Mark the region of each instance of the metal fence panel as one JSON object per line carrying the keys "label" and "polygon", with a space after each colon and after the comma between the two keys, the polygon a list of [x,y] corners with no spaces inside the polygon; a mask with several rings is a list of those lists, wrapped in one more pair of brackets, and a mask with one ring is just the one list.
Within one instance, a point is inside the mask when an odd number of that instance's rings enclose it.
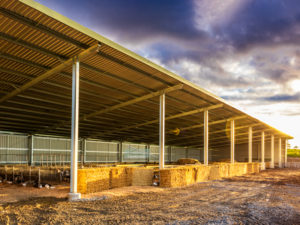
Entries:
{"label": "metal fence panel", "polygon": [[0,134],[0,163],[3,164],[23,164],[28,162],[28,137],[25,135],[20,135],[4,134]]}
{"label": "metal fence panel", "polygon": [[86,151],[86,157],[85,162],[92,162],[97,163],[97,162],[101,163],[116,162],[118,161],[118,143],[108,142],[99,141],[95,140],[87,140],[86,143],[86,148],[85,153]]}
{"label": "metal fence panel", "polygon": [[172,157],[171,158],[172,162],[176,162],[178,159],[182,158],[186,158],[187,154],[186,156],[186,148],[180,147],[172,147],[171,154]]}
{"label": "metal fence panel", "polygon": [[148,160],[148,146],[145,144],[140,144],[126,143],[122,143],[122,147],[123,159],[124,162],[147,162]]}
{"label": "metal fence panel", "polygon": [[[66,163],[70,163],[71,151],[71,143],[70,139],[64,138],[44,137],[38,136],[34,136],[33,139],[33,164],[36,165],[58,165],[56,164],[62,165]],[[78,146],[78,162],[81,162],[81,148],[81,141],[79,141]]]}

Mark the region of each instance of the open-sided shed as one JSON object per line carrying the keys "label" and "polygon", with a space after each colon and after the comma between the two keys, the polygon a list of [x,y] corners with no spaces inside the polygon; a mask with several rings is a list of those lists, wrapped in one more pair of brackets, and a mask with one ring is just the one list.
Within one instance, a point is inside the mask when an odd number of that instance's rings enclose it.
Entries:
{"label": "open-sided shed", "polygon": [[[264,163],[264,145],[268,140],[271,144],[271,161],[274,165],[274,141],[278,139],[278,148],[292,137],[280,131],[234,107],[220,98],[192,83],[136,54],[100,35],[31,0],[0,0],[0,130],[34,134],[42,134],[60,136],[72,136],[73,163],[75,167],[78,137],[139,143],[160,144],[160,167],[164,166],[164,145],[172,145],[204,149],[204,164],[208,163],[208,149],[221,152],[226,148],[230,149],[231,162],[234,162],[235,146],[247,144],[250,162],[252,155],[252,143],[261,143],[261,159]],[[72,176],[76,177],[74,168]]]}

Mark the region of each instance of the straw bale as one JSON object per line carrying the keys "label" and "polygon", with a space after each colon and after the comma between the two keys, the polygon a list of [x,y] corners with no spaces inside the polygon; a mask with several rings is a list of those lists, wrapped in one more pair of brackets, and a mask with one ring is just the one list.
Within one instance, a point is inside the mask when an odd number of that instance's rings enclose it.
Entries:
{"label": "straw bale", "polygon": [[152,184],[154,173],[154,169],[150,168],[133,168],[132,173],[132,186],[151,186]]}
{"label": "straw bale", "polygon": [[187,171],[186,173],[186,168],[179,167],[177,168],[172,168],[164,169],[160,170],[160,186],[163,187],[182,187],[187,185],[187,181],[186,177]]}
{"label": "straw bale", "polygon": [[210,165],[211,168],[210,171],[208,179],[211,180],[216,180],[221,179],[220,172],[220,165]]}
{"label": "straw bale", "polygon": [[126,183],[127,179],[126,168],[122,167],[118,167],[114,168],[111,168],[110,173],[110,188],[115,188],[122,187],[126,186],[127,182]]}
{"label": "straw bale", "polygon": [[207,181],[209,178],[209,177],[211,166],[206,166],[202,165],[200,166],[196,166],[195,169],[195,181],[196,183],[199,182]]}
{"label": "straw bale", "polygon": [[78,184],[77,188],[79,193],[87,193],[87,182],[86,171],[84,170],[80,170],[79,168],[78,172],[78,176],[77,180],[78,178],[77,186]]}
{"label": "straw bale", "polygon": [[182,158],[177,160],[177,164],[181,165],[192,164],[201,164],[197,159],[187,158]]}
{"label": "straw bale", "polygon": [[78,192],[83,193],[91,193],[109,189],[110,185],[110,168],[106,167],[107,168],[103,168],[83,169],[79,169],[78,172]]}
{"label": "straw bale", "polygon": [[219,169],[220,177],[225,178],[229,177],[230,176],[229,171],[229,164],[227,163],[221,163],[223,164],[219,164]]}
{"label": "straw bale", "polygon": [[260,171],[260,163],[253,163],[253,172],[255,173],[259,173]]}
{"label": "straw bale", "polygon": [[195,167],[191,166],[188,166],[184,168],[186,171],[186,176],[185,174],[186,178],[185,178],[186,180],[186,185],[194,184],[195,182],[195,178],[196,172]]}
{"label": "straw bale", "polygon": [[265,168],[271,168],[271,162],[265,162]]}
{"label": "straw bale", "polygon": [[126,182],[127,185],[125,186],[132,186],[133,176],[133,170],[136,168],[132,167],[128,167],[127,169],[126,167],[127,181],[126,179],[127,184]]}

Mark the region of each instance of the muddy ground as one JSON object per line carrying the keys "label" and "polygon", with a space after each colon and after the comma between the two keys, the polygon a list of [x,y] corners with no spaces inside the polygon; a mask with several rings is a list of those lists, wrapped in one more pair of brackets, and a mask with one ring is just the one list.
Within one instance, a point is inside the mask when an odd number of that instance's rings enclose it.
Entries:
{"label": "muddy ground", "polygon": [[[60,195],[56,197],[32,197],[39,194],[29,195],[30,199],[20,200],[8,203],[1,200],[1,193],[8,193],[4,189],[0,189],[0,224],[125,224],[203,224],[300,224],[300,169],[276,169],[265,171],[259,174],[251,175],[224,180],[201,183],[184,188],[165,189],[153,187],[148,187],[144,189],[140,187],[129,187],[116,189],[88,196],[91,200],[83,200],[79,202],[67,202],[60,190]],[[58,191],[53,191],[54,196]]]}

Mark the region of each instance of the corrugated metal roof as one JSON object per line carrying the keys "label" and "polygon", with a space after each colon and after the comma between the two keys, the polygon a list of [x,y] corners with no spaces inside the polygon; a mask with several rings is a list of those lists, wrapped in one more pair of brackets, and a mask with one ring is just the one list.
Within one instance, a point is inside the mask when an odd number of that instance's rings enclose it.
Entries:
{"label": "corrugated metal roof", "polygon": [[[247,136],[248,127],[253,125],[254,142],[259,140],[261,131],[281,137],[288,138],[292,137],[277,130],[232,106],[220,98],[175,74],[126,49],[119,45],[51,10],[31,0],[0,0],[0,99],[39,76],[98,43],[102,43],[98,53],[93,54],[81,61],[80,70],[81,79],[80,86],[80,116],[88,115],[97,111],[170,87],[183,83],[183,88],[167,93],[166,104],[166,127],[167,131],[177,128],[181,130],[180,135],[176,136],[167,132],[166,143],[172,145],[201,147],[203,143],[203,112],[192,112],[197,109],[223,104],[223,106],[209,111],[211,147],[223,146],[229,143],[228,126],[228,121],[236,116],[236,143],[243,143],[247,141]],[[71,96],[71,65],[12,97],[0,102],[0,129],[20,132],[49,134],[70,136]],[[107,140],[121,140],[150,143],[158,143],[158,120],[159,100],[157,96],[152,98],[96,115],[80,121],[80,137],[100,138]],[[191,112],[188,116],[185,112]]]}

